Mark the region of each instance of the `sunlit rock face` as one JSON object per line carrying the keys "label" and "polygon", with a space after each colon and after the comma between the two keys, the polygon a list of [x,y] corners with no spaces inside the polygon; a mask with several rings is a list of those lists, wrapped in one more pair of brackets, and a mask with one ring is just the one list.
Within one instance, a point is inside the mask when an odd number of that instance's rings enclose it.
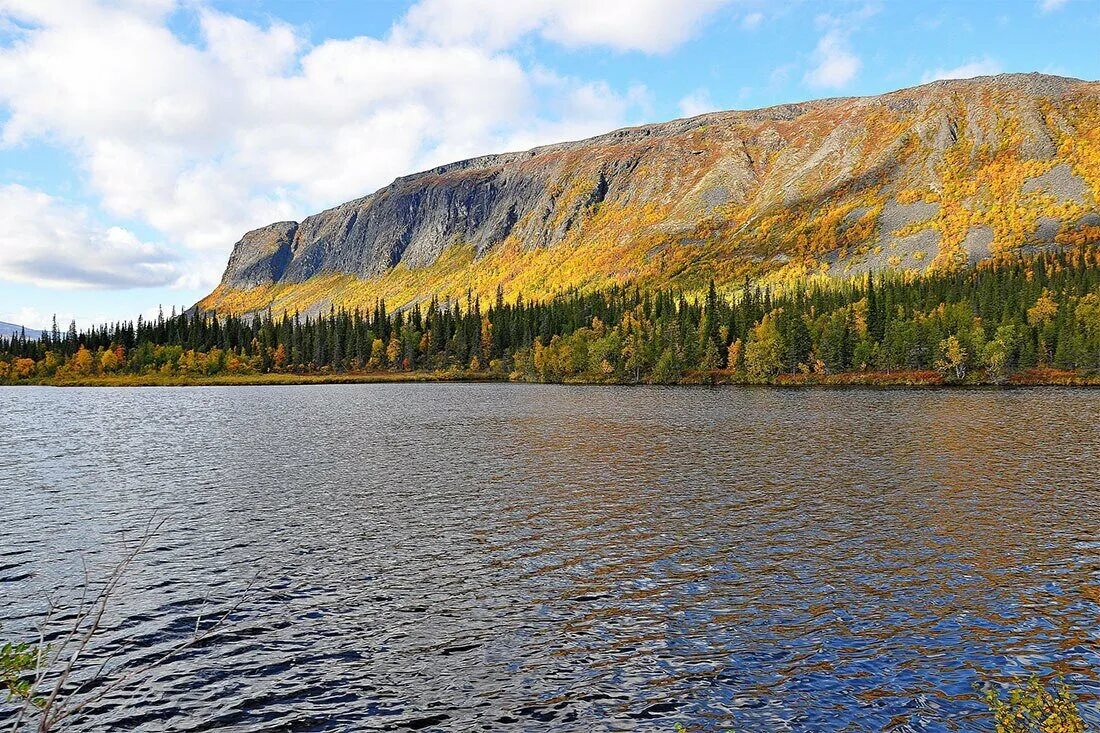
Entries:
{"label": "sunlit rock face", "polygon": [[612,132],[591,139],[462,161],[398,179],[380,191],[296,222],[281,222],[246,234],[235,247],[220,287],[199,306],[226,311],[367,304],[383,296],[398,306],[430,297],[461,297],[465,292],[546,295],[568,288],[627,283],[697,289],[713,278],[720,284],[821,274],[840,277],[887,269],[956,268],[985,258],[1100,241],[1100,84],[1029,73],[937,82],[876,97],[831,99],[750,111],[724,112]]}

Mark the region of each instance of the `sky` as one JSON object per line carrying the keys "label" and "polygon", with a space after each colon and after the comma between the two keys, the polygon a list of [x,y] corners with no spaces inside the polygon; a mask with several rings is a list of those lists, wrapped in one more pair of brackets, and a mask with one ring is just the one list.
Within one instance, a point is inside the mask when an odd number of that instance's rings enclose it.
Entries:
{"label": "sky", "polygon": [[746,109],[822,97],[875,94],[943,78],[1037,71],[1094,80],[1100,77],[1100,0],[790,0],[113,0],[0,0],[0,320],[38,328],[75,319],[81,327],[190,305],[215,287],[233,245],[244,232],[275,221],[294,220],[371,192],[402,175],[471,156],[584,137],[617,128],[725,109]]}

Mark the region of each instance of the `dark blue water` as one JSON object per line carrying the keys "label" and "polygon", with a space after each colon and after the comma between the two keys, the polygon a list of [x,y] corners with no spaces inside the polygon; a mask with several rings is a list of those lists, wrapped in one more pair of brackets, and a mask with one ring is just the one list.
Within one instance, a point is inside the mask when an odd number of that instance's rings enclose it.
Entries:
{"label": "dark blue water", "polygon": [[234,610],[218,633],[111,691],[75,720],[77,731],[206,730],[671,731],[677,721],[697,731],[988,731],[975,683],[1056,670],[1068,674],[1091,721],[1100,724],[1100,528],[1100,391],[797,391],[428,384],[299,387],[97,390],[0,388],[0,638],[28,639],[46,611],[46,593],[71,610],[85,577],[100,578],[124,556],[153,515],[166,521],[128,570],[81,668],[83,675],[107,658],[105,677],[124,675],[189,639],[197,621]]}

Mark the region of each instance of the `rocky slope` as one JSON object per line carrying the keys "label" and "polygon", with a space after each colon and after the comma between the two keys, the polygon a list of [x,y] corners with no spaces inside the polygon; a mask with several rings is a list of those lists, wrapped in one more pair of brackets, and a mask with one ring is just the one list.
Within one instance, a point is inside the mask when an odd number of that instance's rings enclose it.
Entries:
{"label": "rocky slope", "polygon": [[1100,241],[1100,83],[1028,73],[937,82],[874,97],[830,99],[749,111],[722,112],[617,131],[586,140],[463,161],[398,179],[380,191],[297,222],[280,222],[246,234],[235,247],[220,286],[198,305],[219,311],[300,310],[366,304],[381,296],[397,307],[429,296],[460,297],[469,290],[488,296],[501,284],[509,296],[541,297],[566,287],[594,287],[626,282],[698,289],[712,277],[728,287],[750,278],[777,279],[820,274],[847,276],[878,269],[951,268],[997,255]]}

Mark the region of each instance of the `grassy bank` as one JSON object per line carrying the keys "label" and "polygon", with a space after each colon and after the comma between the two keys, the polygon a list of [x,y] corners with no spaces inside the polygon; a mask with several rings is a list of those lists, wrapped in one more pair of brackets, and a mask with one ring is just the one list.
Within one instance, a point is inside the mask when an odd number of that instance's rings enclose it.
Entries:
{"label": "grassy bank", "polygon": [[[154,373],[138,375],[121,373],[77,377],[69,376],[0,383],[6,385],[73,387],[141,387],[293,385],[383,383],[475,382],[539,382],[486,371],[421,370],[404,372],[374,371],[330,373],[270,373],[199,375]],[[1048,369],[1034,369],[1017,373],[1004,380],[994,380],[981,373],[973,374],[963,381],[949,381],[938,372],[929,370],[848,372],[837,374],[783,374],[769,380],[753,380],[744,375],[721,370],[688,372],[677,380],[668,382],[640,382],[646,384],[764,386],[786,388],[837,387],[952,387],[1100,386],[1100,375],[1083,375],[1077,372]],[[640,383],[599,375],[569,377],[559,382],[570,385],[631,385]]]}
{"label": "grassy bank", "polygon": [[482,373],[444,371],[380,372],[331,373],[283,373],[221,374],[209,376],[152,373],[140,375],[128,374],[118,374],[26,380],[7,384],[65,387],[160,387],[193,386],[243,386],[378,383],[443,382],[472,382],[501,381],[506,378]]}

